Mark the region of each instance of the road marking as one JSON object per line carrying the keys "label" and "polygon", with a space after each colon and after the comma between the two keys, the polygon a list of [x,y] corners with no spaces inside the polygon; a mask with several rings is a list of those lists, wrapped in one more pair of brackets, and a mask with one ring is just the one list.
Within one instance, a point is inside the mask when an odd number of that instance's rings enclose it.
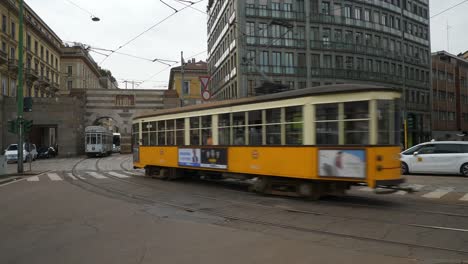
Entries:
{"label": "road marking", "polygon": [[61,179],[58,174],[54,173],[47,173],[47,176],[53,181],[62,181],[62,177]]}
{"label": "road marking", "polygon": [[103,179],[108,178],[103,175],[95,172],[94,172],[88,172],[86,173],[97,179]]}
{"label": "road marking", "polygon": [[[425,185],[415,184],[410,184],[405,187],[411,188],[416,191],[420,191],[424,186],[425,188]],[[398,195],[405,195],[409,192],[403,191],[399,191],[394,194]]]}
{"label": "road marking", "polygon": [[468,201],[468,193],[466,194],[461,198],[458,200],[464,201]]}
{"label": "road marking", "polygon": [[145,174],[144,172],[136,171],[123,171],[123,173],[125,173],[134,176],[132,175],[139,176],[144,176]]}
{"label": "road marking", "polygon": [[452,187],[449,187],[445,188],[441,188],[437,189],[434,191],[427,193],[423,195],[421,196],[423,197],[433,199],[438,199],[444,196],[454,190],[454,188]]}
{"label": "road marking", "polygon": [[372,192],[375,190],[369,187],[364,187],[362,188],[357,189],[360,191],[371,192]]}
{"label": "road marking", "polygon": [[124,175],[116,172],[110,171],[112,172],[108,172],[108,174],[115,176],[119,178],[128,178],[131,176]]}
{"label": "road marking", "polygon": [[67,176],[74,180],[78,180],[77,179],[75,176],[74,177],[72,173],[67,173]]}
{"label": "road marking", "polygon": [[427,228],[437,229],[446,230],[456,231],[463,232],[468,232],[468,229],[451,228],[447,227],[433,226],[426,225],[410,224],[410,226],[420,227]]}
{"label": "road marking", "polygon": [[39,181],[39,177],[37,176],[34,176],[27,178],[27,181]]}

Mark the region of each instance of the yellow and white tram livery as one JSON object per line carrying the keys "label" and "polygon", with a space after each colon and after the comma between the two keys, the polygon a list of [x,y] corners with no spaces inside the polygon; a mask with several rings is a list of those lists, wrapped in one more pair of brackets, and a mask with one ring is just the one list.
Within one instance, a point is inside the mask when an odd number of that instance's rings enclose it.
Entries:
{"label": "yellow and white tram livery", "polygon": [[254,97],[216,102],[159,111],[135,118],[133,124],[134,168],[145,168],[147,175],[163,178],[175,178],[185,174],[216,175],[220,177],[235,177],[256,178],[255,189],[260,192],[301,196],[317,198],[326,194],[341,194],[353,184],[363,183],[372,188],[380,187],[394,188],[404,181],[400,172],[400,91],[394,88],[363,85],[328,85]]}

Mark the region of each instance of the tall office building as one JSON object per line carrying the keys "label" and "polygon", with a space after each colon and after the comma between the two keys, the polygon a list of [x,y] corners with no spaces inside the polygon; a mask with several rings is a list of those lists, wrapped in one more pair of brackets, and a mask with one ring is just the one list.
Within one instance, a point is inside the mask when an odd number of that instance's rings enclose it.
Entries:
{"label": "tall office building", "polygon": [[429,139],[431,135],[430,82],[429,0],[355,0],[339,1],[327,0],[210,0],[208,5],[209,17],[207,26],[208,36],[208,71],[211,76],[210,89],[213,96],[218,100],[252,96],[288,89],[299,89],[312,86],[342,83],[362,83],[398,87],[402,87],[404,100],[402,107],[408,124],[408,144],[412,145]]}

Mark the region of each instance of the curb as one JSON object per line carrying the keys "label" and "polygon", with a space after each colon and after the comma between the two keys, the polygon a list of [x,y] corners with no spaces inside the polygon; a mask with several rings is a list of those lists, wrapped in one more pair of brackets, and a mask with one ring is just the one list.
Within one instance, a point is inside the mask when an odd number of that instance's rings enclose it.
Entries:
{"label": "curb", "polygon": [[0,185],[6,184],[8,183],[22,179],[22,177],[10,177],[12,178],[0,179]]}

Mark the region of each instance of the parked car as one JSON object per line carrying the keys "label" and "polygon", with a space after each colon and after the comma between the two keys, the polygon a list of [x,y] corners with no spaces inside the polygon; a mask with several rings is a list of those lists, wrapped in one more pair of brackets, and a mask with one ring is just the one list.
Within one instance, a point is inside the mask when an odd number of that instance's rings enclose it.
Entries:
{"label": "parked car", "polygon": [[[23,146],[23,161],[27,161],[30,159],[34,160],[36,159],[38,154],[36,148],[35,144],[26,144],[26,142]],[[18,145],[16,144],[12,144],[8,146],[9,147],[5,150],[5,154],[7,161],[8,162],[17,162],[18,160]]]}
{"label": "parked car", "polygon": [[460,174],[468,177],[468,142],[458,141],[434,141],[420,144],[410,148],[408,150],[401,152],[401,166],[402,174],[417,173],[440,174]]}
{"label": "parked car", "polygon": [[54,148],[49,146],[50,147],[44,146],[38,148],[38,158],[49,158],[54,157],[56,156],[56,152]]}

